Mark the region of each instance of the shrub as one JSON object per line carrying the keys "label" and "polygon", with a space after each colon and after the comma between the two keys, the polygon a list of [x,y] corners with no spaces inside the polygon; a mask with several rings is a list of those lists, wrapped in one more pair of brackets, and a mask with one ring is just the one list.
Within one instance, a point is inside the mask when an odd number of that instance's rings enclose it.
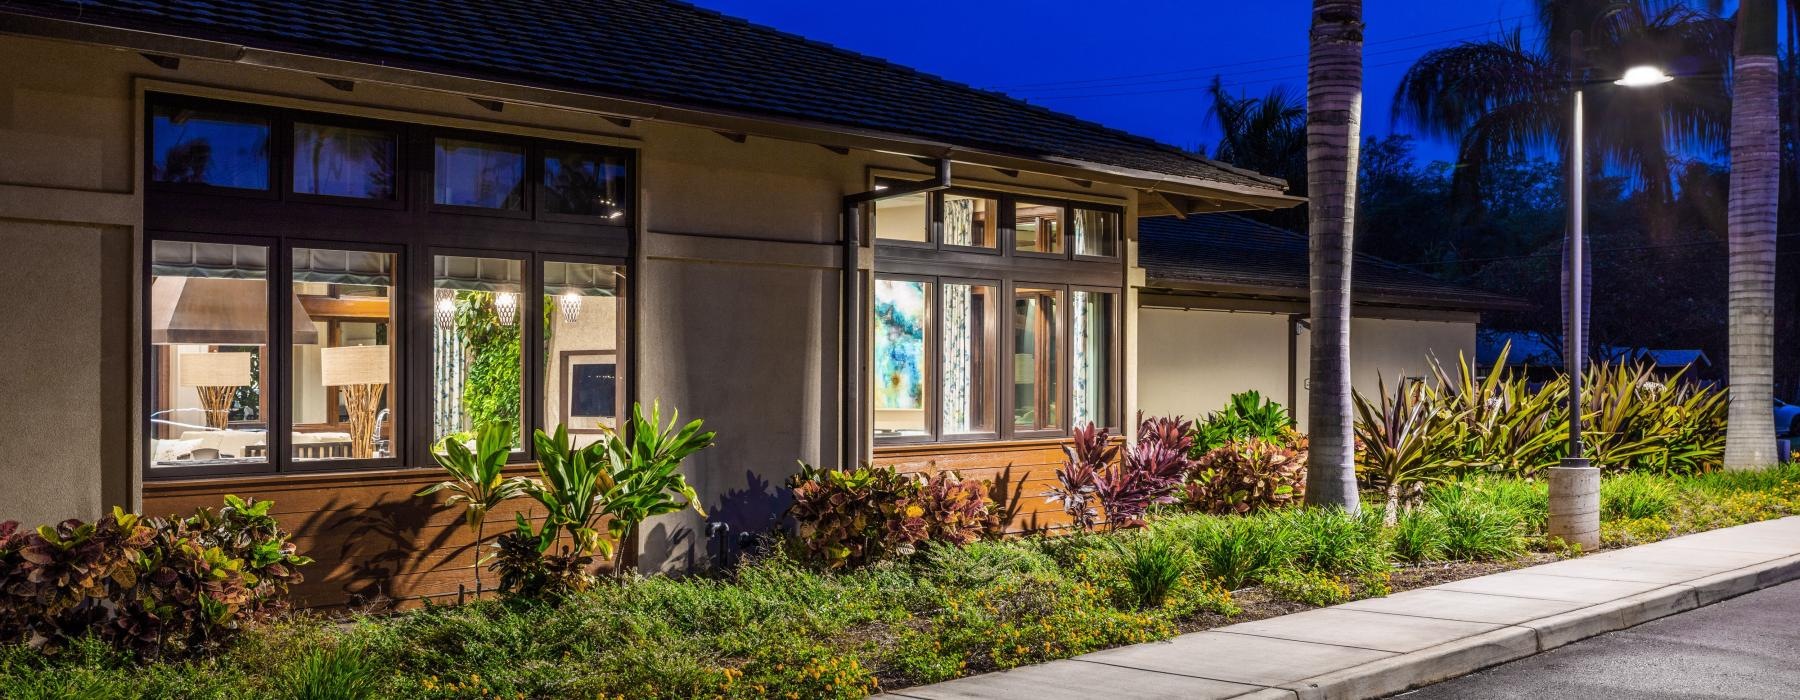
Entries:
{"label": "shrub", "polygon": [[308,650],[297,660],[283,666],[276,677],[276,696],[296,700],[359,700],[378,696],[381,690],[382,681],[388,670],[379,666],[376,659],[365,654],[365,650],[358,645],[339,644]]}
{"label": "shrub", "polygon": [[1677,499],[1677,493],[1667,480],[1644,474],[1622,474],[1606,478],[1601,485],[1600,494],[1601,518],[1608,520],[1632,520],[1665,516],[1673,507]]}
{"label": "shrub", "polygon": [[1089,423],[1073,429],[1071,444],[1065,446],[1065,465],[1057,471],[1058,485],[1045,493],[1048,501],[1061,503],[1077,529],[1088,530],[1098,524],[1100,512],[1104,510],[1107,522],[1115,527],[1138,527],[1144,525],[1144,516],[1152,506],[1174,502],[1176,489],[1193,466],[1188,454],[1191,449],[1191,424],[1178,418],[1156,418],[1140,421],[1138,440],[1120,458],[1120,448],[1112,444],[1106,431]]}
{"label": "shrub", "polygon": [[896,553],[910,553],[913,544],[925,538],[928,528],[924,518],[925,511],[917,502],[919,487],[917,481],[901,475],[892,468],[865,467],[849,471],[818,468],[802,463],[800,471],[788,481],[794,501],[786,513],[796,521],[798,542],[810,555],[832,568],[857,566]]}
{"label": "shrub", "polygon": [[1232,394],[1222,410],[1210,414],[1193,426],[1192,456],[1197,458],[1206,453],[1229,443],[1250,440],[1274,441],[1291,431],[1293,423],[1288,413],[1281,405],[1263,397],[1256,390]]}
{"label": "shrub", "polygon": [[1305,438],[1291,438],[1281,442],[1257,439],[1233,440],[1207,452],[1198,459],[1184,489],[1183,500],[1189,508],[1215,514],[1244,514],[1292,505],[1304,493],[1306,474],[1306,454],[1289,446]]}
{"label": "shrub", "polygon": [[1414,494],[1421,485],[1441,480],[1455,463],[1455,427],[1464,415],[1439,402],[1433,389],[1422,382],[1408,381],[1397,387],[1392,395],[1388,394],[1384,383],[1378,383],[1379,403],[1373,403],[1359,393],[1355,397],[1357,416],[1354,433],[1362,448],[1358,453],[1356,465],[1360,478],[1371,487],[1381,490],[1385,497],[1383,522],[1390,526],[1395,524],[1404,497]]}
{"label": "shrub", "polygon": [[1256,582],[1288,562],[1292,556],[1294,545],[1291,531],[1280,522],[1234,518],[1213,521],[1206,526],[1195,528],[1191,543],[1205,573],[1227,590],[1236,590]]}
{"label": "shrub", "polygon": [[892,468],[865,467],[849,471],[816,468],[802,463],[800,472],[788,481],[794,500],[787,514],[796,521],[798,543],[810,556],[831,568],[858,566],[896,554],[910,554],[922,543],[968,544],[999,528],[999,520],[986,482],[965,479],[948,470],[929,477],[900,474]]}
{"label": "shrub", "polygon": [[1064,466],[1055,472],[1059,484],[1046,492],[1047,502],[1059,503],[1078,530],[1090,530],[1099,522],[1098,497],[1104,472],[1117,460],[1119,448],[1110,441],[1108,433],[1090,422],[1085,425],[1078,425],[1072,430],[1070,443],[1063,446],[1065,457]]}
{"label": "shrub", "polygon": [[1279,597],[1313,606],[1324,607],[1349,601],[1353,595],[1350,586],[1339,578],[1329,573],[1310,569],[1285,569],[1276,572],[1263,581],[1264,587]]}
{"label": "shrub", "polygon": [[1144,516],[1152,506],[1175,502],[1175,490],[1193,467],[1188,455],[1192,443],[1190,423],[1179,418],[1142,419],[1141,414],[1137,440],[1125,453],[1123,459],[1103,470],[1097,484],[1097,496],[1106,512],[1108,522],[1115,527],[1138,527],[1144,525]]}
{"label": "shrub", "polygon": [[1415,508],[1401,514],[1392,532],[1393,549],[1396,557],[1404,561],[1415,562],[1437,561],[1445,558],[1450,546],[1450,535],[1449,526],[1435,509],[1425,508]]}
{"label": "shrub", "polygon": [[217,511],[202,509],[186,519],[141,518],[118,509],[93,524],[74,520],[21,532],[14,521],[0,524],[0,643],[26,642],[33,647],[52,651],[83,635],[93,635],[109,645],[145,656],[192,653],[218,645],[249,623],[267,620],[285,607],[288,586],[301,580],[298,568],[312,561],[296,554],[288,536],[268,513],[271,504],[225,496],[225,505]]}
{"label": "shrub", "polygon": [[1390,569],[1386,537],[1380,520],[1371,512],[1368,517],[1359,517],[1337,508],[1289,510],[1272,516],[1290,530],[1293,544],[1294,561],[1299,566],[1337,573],[1364,573]]}
{"label": "shrub", "polygon": [[986,482],[976,480],[964,479],[955,471],[941,471],[924,480],[920,485],[919,504],[924,512],[927,541],[966,546],[1000,529],[1000,520]]}
{"label": "shrub", "polygon": [[1180,585],[1190,565],[1189,552],[1164,538],[1145,536],[1130,539],[1129,544],[1123,544],[1117,539],[1112,541],[1119,558],[1128,587],[1130,607],[1141,610],[1162,607],[1170,593]]}
{"label": "shrub", "polygon": [[1432,499],[1427,508],[1437,513],[1443,520],[1448,532],[1445,550],[1446,557],[1459,560],[1508,559],[1522,555],[1526,545],[1526,522],[1517,511],[1466,495],[1446,494]]}

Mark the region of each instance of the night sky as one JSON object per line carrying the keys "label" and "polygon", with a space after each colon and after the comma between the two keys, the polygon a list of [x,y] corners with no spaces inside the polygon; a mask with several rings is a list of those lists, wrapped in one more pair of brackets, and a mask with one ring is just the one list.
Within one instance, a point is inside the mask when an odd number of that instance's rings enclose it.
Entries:
{"label": "night sky", "polygon": [[[1207,117],[1205,89],[1213,74],[1222,75],[1231,92],[1261,95],[1279,85],[1303,97],[1310,4],[1307,0],[1139,0],[1131,2],[1095,2],[1091,0],[927,0],[908,2],[827,2],[823,0],[696,0],[699,5],[978,87],[996,89],[1041,105],[1183,147],[1213,146],[1219,132]],[[1528,43],[1535,46],[1538,32],[1531,16],[1533,0],[1379,0],[1365,3],[1366,20],[1364,134],[1372,137],[1391,133],[1390,104],[1399,79],[1414,60],[1432,48],[1494,36],[1500,29],[1523,25]],[[1418,143],[1421,157],[1444,159],[1454,153],[1448,144]]]}

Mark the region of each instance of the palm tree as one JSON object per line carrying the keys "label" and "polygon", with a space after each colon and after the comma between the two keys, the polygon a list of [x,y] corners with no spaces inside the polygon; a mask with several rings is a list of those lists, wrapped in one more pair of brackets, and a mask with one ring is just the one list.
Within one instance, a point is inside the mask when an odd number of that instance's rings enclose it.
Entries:
{"label": "palm tree", "polygon": [[1361,117],[1363,25],[1361,0],[1315,0],[1310,40],[1307,111],[1307,173],[1309,212],[1311,354],[1309,373],[1309,432],[1311,440],[1305,500],[1310,505],[1339,506],[1355,513],[1359,504],[1355,473],[1349,348],[1351,259]]}
{"label": "palm tree", "polygon": [[[1208,90],[1211,100],[1210,115],[1223,132],[1211,156],[1232,165],[1287,180],[1290,195],[1305,196],[1307,167],[1306,108],[1304,101],[1278,84],[1261,97],[1235,96],[1226,91],[1220,78],[1215,76]],[[1306,208],[1299,207],[1266,213],[1259,217],[1284,228],[1296,230],[1306,226]]]}
{"label": "palm tree", "polygon": [[1725,463],[1727,469],[1754,469],[1780,460],[1773,452],[1775,438],[1771,406],[1773,391],[1773,328],[1777,214],[1779,195],[1780,144],[1776,0],[1740,0],[1735,62],[1733,66],[1728,229],[1729,253],[1729,372],[1730,396]]}
{"label": "palm tree", "polygon": [[[1465,43],[1428,52],[1407,71],[1394,98],[1394,116],[1428,136],[1459,143],[1458,164],[1453,177],[1453,194],[1466,217],[1481,205],[1476,192],[1487,164],[1536,152],[1565,152],[1569,109],[1570,36],[1573,31],[1587,32],[1584,62],[1597,75],[1620,75],[1627,67],[1654,61],[1678,75],[1722,75],[1730,60],[1730,24],[1715,14],[1681,4],[1638,0],[1625,3],[1632,11],[1618,12],[1618,0],[1537,0],[1537,18],[1543,35],[1530,46],[1517,28],[1494,40]],[[1597,155],[1592,166],[1632,176],[1660,204],[1672,200],[1671,152],[1711,152],[1724,145],[1729,122],[1729,101],[1717,80],[1680,80],[1655,90],[1590,90],[1587,95],[1589,152]],[[1651,221],[1666,221],[1670,217],[1652,216]]]}

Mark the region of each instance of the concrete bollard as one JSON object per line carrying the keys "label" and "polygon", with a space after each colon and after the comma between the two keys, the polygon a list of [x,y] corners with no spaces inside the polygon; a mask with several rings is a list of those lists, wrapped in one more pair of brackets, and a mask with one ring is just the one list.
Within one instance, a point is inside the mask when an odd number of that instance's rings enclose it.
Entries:
{"label": "concrete bollard", "polygon": [[1548,534],[1571,544],[1577,544],[1585,551],[1594,551],[1600,546],[1600,525],[1599,502],[1600,470],[1585,459],[1564,459],[1561,466],[1549,468],[1549,497]]}

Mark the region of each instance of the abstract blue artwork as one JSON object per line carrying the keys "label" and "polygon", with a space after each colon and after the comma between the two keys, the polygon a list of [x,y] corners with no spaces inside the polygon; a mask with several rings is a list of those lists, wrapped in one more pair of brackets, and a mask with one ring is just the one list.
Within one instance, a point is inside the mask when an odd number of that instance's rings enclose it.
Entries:
{"label": "abstract blue artwork", "polygon": [[874,311],[876,325],[875,342],[875,392],[877,409],[924,409],[923,373],[926,362],[926,331],[929,306],[926,283],[900,280],[876,280]]}

